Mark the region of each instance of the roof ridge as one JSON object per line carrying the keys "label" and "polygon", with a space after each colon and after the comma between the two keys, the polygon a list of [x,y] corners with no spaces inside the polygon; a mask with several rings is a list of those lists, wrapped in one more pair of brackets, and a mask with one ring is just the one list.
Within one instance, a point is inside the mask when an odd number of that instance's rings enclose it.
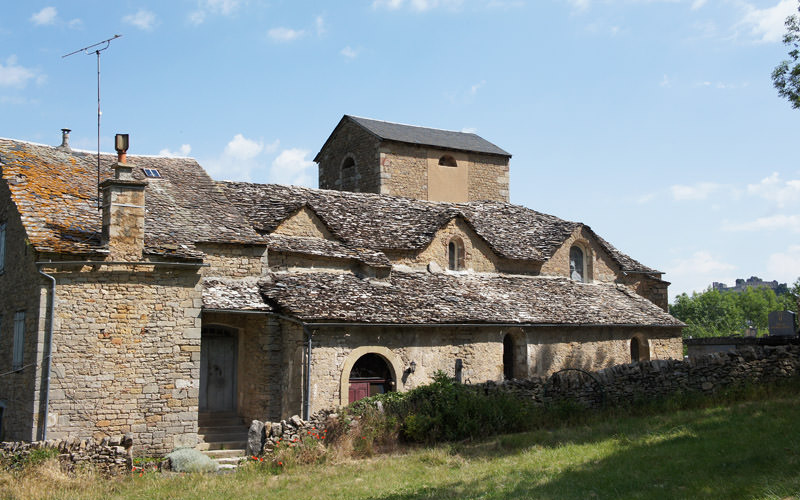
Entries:
{"label": "roof ridge", "polygon": [[430,130],[436,130],[446,132],[456,133],[475,136],[483,138],[482,137],[473,132],[465,132],[456,130],[433,127],[429,127],[425,126],[408,124],[400,122],[395,122],[354,115],[344,115],[350,118],[354,118],[395,125],[399,125],[407,127],[427,129]]}
{"label": "roof ridge", "polygon": [[[0,140],[6,140],[12,142],[22,143],[34,146],[45,147],[64,152],[68,154],[72,152],[93,154],[97,154],[97,150],[86,150],[86,149],[70,147],[69,150],[61,149],[60,146],[55,146],[26,140],[4,137],[0,136]],[[140,154],[135,153],[126,155],[130,157],[174,159],[188,159],[197,161],[196,157],[186,156],[163,155],[155,154]],[[117,156],[116,150],[115,152],[100,151],[100,155]]]}

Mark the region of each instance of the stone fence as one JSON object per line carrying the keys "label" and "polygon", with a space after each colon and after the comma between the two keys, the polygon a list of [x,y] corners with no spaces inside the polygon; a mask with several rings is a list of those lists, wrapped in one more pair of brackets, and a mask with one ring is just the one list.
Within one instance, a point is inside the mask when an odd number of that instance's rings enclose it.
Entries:
{"label": "stone fence", "polygon": [[593,372],[567,369],[547,377],[538,377],[522,380],[511,380],[500,383],[489,382],[473,385],[474,389],[485,393],[500,392],[511,393],[540,405],[556,404],[562,401],[576,402],[586,407],[597,408],[607,405],[617,405],[663,398],[678,393],[697,393],[710,395],[729,388],[751,384],[763,384],[800,375],[800,346],[794,345],[777,346],[749,346],[733,352],[714,353],[688,360],[655,360],[619,365]]}
{"label": "stone fence", "polygon": [[263,422],[256,420],[252,420],[248,435],[247,456],[258,456],[272,453],[280,442],[289,443],[298,443],[305,437],[311,435],[323,437],[327,426],[330,422],[330,417],[336,418],[336,414],[332,411],[323,410],[312,416],[310,420],[306,421],[295,415],[289,419],[278,422]]}
{"label": "stone fence", "polygon": [[111,438],[107,437],[100,440],[73,438],[32,442],[0,442],[0,461],[4,462],[12,460],[17,461],[23,461],[35,450],[58,450],[58,458],[64,470],[71,471],[82,464],[89,464],[97,468],[102,474],[115,475],[132,471],[132,448],[133,440],[130,434]]}

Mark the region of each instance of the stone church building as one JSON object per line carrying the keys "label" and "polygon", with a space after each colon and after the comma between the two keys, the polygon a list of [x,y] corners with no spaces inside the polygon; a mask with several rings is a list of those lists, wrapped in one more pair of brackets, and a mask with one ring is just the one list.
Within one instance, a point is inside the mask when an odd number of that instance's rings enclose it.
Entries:
{"label": "stone church building", "polygon": [[466,383],[547,374],[565,368],[595,369],[638,360],[682,357],[681,323],[667,314],[667,284],[659,272],[622,253],[587,226],[509,203],[509,153],[476,135],[344,116],[317,154],[320,189],[212,180],[194,159],[127,155],[126,136],[118,136],[118,154],[102,154],[99,189],[96,154],[70,149],[67,129],[58,147],[0,138],[0,423],[4,439],[106,436],[131,432],[143,453],[164,453],[177,446],[231,446],[245,435],[249,419],[276,420],[295,414],[308,415],[376,393],[406,390],[428,382],[439,369]]}

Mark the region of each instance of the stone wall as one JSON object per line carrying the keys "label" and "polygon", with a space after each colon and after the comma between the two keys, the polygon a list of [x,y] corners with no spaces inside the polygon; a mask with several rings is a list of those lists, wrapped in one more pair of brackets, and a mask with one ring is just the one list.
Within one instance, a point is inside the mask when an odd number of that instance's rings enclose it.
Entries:
{"label": "stone wall", "polygon": [[198,286],[200,276],[197,268],[173,268],[165,266],[62,266],[47,270],[57,278],[56,316],[53,349],[48,438],[76,437],[101,439],[105,436],[130,433],[144,454],[165,453],[178,446],[195,446],[197,435],[202,300]]}
{"label": "stone wall", "polygon": [[[319,160],[319,188],[324,189],[330,189],[360,192],[381,193],[381,172],[378,151],[379,140],[374,135],[347,120],[339,129],[334,132],[326,149],[322,151]],[[349,155],[355,162],[355,168],[350,179],[342,177],[342,164]]]}
{"label": "stone wall", "polygon": [[198,245],[198,249],[205,253],[204,262],[210,266],[201,269],[202,276],[232,278],[241,278],[265,275],[268,270],[268,258],[266,245],[253,245],[206,243]]}
{"label": "stone wall", "polygon": [[[5,181],[0,181],[0,224],[6,224],[5,261],[3,269],[0,273],[0,296],[2,300],[0,307],[0,374],[0,408],[2,412],[2,427],[0,431],[0,438],[9,439],[32,440],[37,438],[38,415],[40,403],[38,389],[42,375],[41,370],[42,352],[40,343],[43,337],[44,323],[47,313],[49,282],[38,273],[35,263],[37,254],[27,242],[27,235],[22,225],[18,211],[10,201],[11,194]],[[24,312],[24,344],[21,370],[13,372],[14,320],[16,312]]]}
{"label": "stone wall", "polygon": [[73,470],[76,466],[91,465],[97,468],[101,473],[109,475],[116,475],[128,473],[132,470],[132,448],[133,438],[129,435],[97,440],[73,438],[31,442],[0,442],[0,461],[16,459],[23,459],[29,455],[35,450],[43,450],[54,449],[58,450],[58,458],[63,468],[69,471]]}
{"label": "stone wall", "polygon": [[664,398],[677,393],[692,393],[713,394],[723,390],[748,384],[763,384],[800,375],[800,345],[782,346],[747,347],[735,352],[715,353],[686,361],[678,360],[654,360],[613,366],[587,374],[574,371],[558,373],[548,377],[535,377],[525,380],[513,380],[500,383],[490,382],[475,385],[476,390],[508,392],[538,404],[554,404],[560,401],[574,401],[588,407],[623,405],[638,401]]}
{"label": "stone wall", "polygon": [[307,207],[303,207],[293,215],[282,221],[274,231],[275,234],[281,234],[289,236],[308,237],[313,237],[331,240],[336,240],[327,228],[313,211]]}
{"label": "stone wall", "polygon": [[[480,326],[476,327],[434,327],[352,326],[314,329],[311,374],[311,413],[347,404],[347,387],[351,366],[364,354],[375,353],[384,358],[394,375],[397,391],[404,391],[430,382],[438,369],[452,376],[456,376],[456,360],[461,360],[461,379],[466,383],[504,380],[503,339],[507,333],[513,338],[514,376],[521,378],[537,375],[547,375],[566,367],[594,370],[630,361],[630,339],[634,336],[648,340],[648,349],[651,359],[682,358],[680,328],[574,327],[541,327],[533,328]],[[298,329],[293,333],[295,353],[299,349],[300,359],[288,361],[299,369],[304,366],[302,332]],[[290,413],[301,413],[301,407],[291,404],[285,407]],[[303,388],[297,387],[298,394],[293,403],[301,403]],[[413,360],[417,366],[413,374],[406,371]]]}
{"label": "stone wall", "polygon": [[505,157],[490,155],[481,155],[473,153],[469,157],[470,163],[468,196],[470,201],[479,200],[509,201],[509,160]]}

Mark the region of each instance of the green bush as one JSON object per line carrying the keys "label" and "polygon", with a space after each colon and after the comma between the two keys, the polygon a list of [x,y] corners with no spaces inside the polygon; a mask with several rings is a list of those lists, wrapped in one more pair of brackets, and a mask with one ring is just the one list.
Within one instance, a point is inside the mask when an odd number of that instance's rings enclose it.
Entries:
{"label": "green bush", "polygon": [[199,451],[192,448],[185,447],[183,448],[177,448],[165,457],[170,460],[171,470],[178,472],[213,472],[217,471],[219,466],[217,462],[213,460]]}
{"label": "green bush", "polygon": [[442,372],[437,372],[432,383],[404,393],[390,393],[365,399],[353,404],[350,410],[357,414],[365,414],[368,410],[382,407],[385,415],[382,425],[389,427],[396,423],[400,428],[400,435],[408,441],[429,443],[441,441],[451,441],[476,438],[500,433],[527,430],[534,410],[528,403],[510,395],[495,393],[487,395],[459,383]]}

